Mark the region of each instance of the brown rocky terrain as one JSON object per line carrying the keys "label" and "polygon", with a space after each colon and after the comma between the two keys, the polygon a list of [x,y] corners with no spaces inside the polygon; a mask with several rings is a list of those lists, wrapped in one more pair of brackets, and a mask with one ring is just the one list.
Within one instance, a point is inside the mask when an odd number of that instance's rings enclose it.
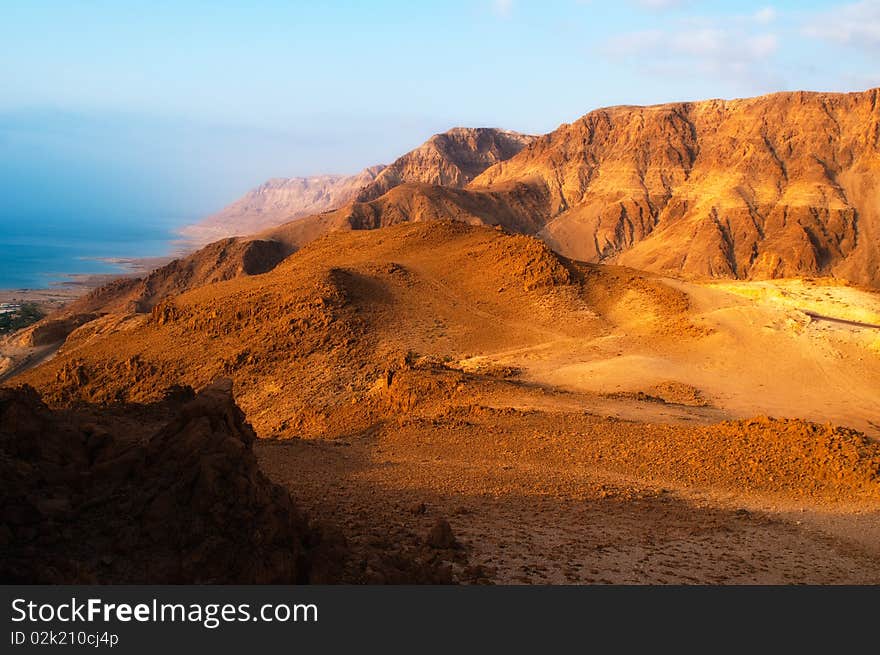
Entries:
{"label": "brown rocky terrain", "polygon": [[[350,577],[375,582],[408,579],[380,559],[396,543],[407,544],[405,560],[442,568],[458,580],[521,582],[880,582],[880,448],[876,441],[880,369],[874,325],[880,305],[874,293],[804,281],[797,290],[772,283],[707,284],[668,279],[622,267],[577,262],[557,255],[538,239],[462,222],[435,220],[368,230],[334,230],[311,241],[265,274],[235,277],[172,295],[155,304],[150,314],[130,314],[126,307],[78,327],[52,359],[14,379],[34,386],[54,411],[125,417],[136,406],[156,407],[172,384],[204,389],[220,376],[233,379],[238,403],[258,437],[253,446],[260,467],[309,513],[335,524],[361,564]],[[817,321],[800,310],[815,304],[851,323]],[[449,551],[448,565],[430,554]]]}
{"label": "brown rocky terrain", "polygon": [[221,380],[195,395],[189,387],[171,387],[164,392],[163,400],[150,406],[118,408],[110,413],[81,408],[75,411],[51,412],[30,387],[0,390],[0,467],[3,491],[0,512],[0,578],[4,583],[93,584],[98,583],[241,584],[365,582],[377,578],[396,583],[451,582],[452,568],[443,555],[462,561],[450,543],[434,548],[420,539],[351,550],[343,536],[308,519],[294,504],[287,490],[269,481],[258,467],[253,451],[255,435],[232,398],[229,380]]}
{"label": "brown rocky terrain", "polygon": [[342,207],[353,201],[367,201],[375,199],[401,184],[422,183],[457,188],[463,187],[490,166],[514,156],[537,137],[494,128],[454,128],[434,136],[417,148],[403,155],[388,166],[376,165],[350,176],[328,175],[303,178],[279,178],[268,181],[217,213],[182,229],[181,234],[189,244],[199,247],[219,238],[252,234],[303,217],[321,213]]}
{"label": "brown rocky terrain", "polygon": [[98,288],[68,306],[64,311],[68,314],[91,312],[149,312],[156,303],[169,296],[202,286],[243,276],[256,275],[269,271],[287,256],[288,252],[279,242],[256,239],[227,238],[214,242],[192,254],[172,261],[139,278],[124,278]]}
{"label": "brown rocky terrain", "polygon": [[409,183],[421,183],[460,189],[492,165],[508,160],[534,141],[537,137],[507,130],[492,128],[454,128],[446,132],[435,135],[419,147],[405,154],[380,171],[375,179],[358,192],[354,200],[365,202],[376,199],[399,185]]}
{"label": "brown rocky terrain", "polygon": [[408,184],[376,199],[374,193],[329,215],[309,217],[265,234],[296,248],[329,230],[373,228],[408,220],[456,219],[472,223],[497,224],[544,239],[555,251],[581,261],[614,263],[689,278],[768,279],[803,276],[830,276],[869,286],[880,285],[877,176],[880,169],[880,112],[877,89],[859,93],[781,93],[743,100],[679,103],[646,107],[615,107],[598,110],[537,140],[512,157],[487,168],[462,191]]}
{"label": "brown rocky terrain", "polygon": [[423,184],[410,183],[396,187],[381,197],[368,202],[354,202],[337,210],[291,222],[259,234],[259,238],[277,241],[292,252],[328,232],[373,229],[411,222],[454,220],[472,225],[502,226],[512,231],[528,234],[534,233],[544,225],[541,218],[547,195],[539,190],[522,185],[515,194],[487,192],[474,193],[467,190]]}
{"label": "brown rocky terrain", "polygon": [[[148,311],[162,298],[209,282],[267,271],[292,252],[330,231],[372,229],[411,221],[456,220],[476,225],[500,225],[512,231],[539,236],[559,253],[581,261],[615,263],[687,278],[767,279],[803,276],[831,276],[866,286],[880,285],[876,178],[879,169],[877,89],[853,94],[783,93],[744,100],[683,103],[645,107],[616,107],[598,110],[539,139],[496,129],[454,129],[436,136],[381,171],[369,168],[358,180],[372,179],[367,185],[321,196],[321,213],[273,227],[254,238],[218,241],[141,279],[120,281],[100,288],[59,315],[67,325],[72,317],[115,311],[126,302],[137,311]],[[324,211],[354,196],[358,199],[331,211]],[[36,328],[54,334],[64,326]]]}
{"label": "brown rocky terrain", "polygon": [[878,171],[880,167],[880,91],[876,89],[859,94],[781,93],[743,100],[679,103],[647,107],[615,107],[594,111],[546,136],[512,160],[491,168],[473,182],[470,188],[506,190],[525,182],[546,190],[551,201],[541,235],[560,253],[586,261],[613,261],[638,268],[697,277],[772,278],[805,275],[832,275],[863,284],[880,285],[880,258],[878,232]]}
{"label": "brown rocky terrain", "polygon": [[8,359],[5,366],[0,366],[0,381],[52,353],[76,329],[85,324],[94,322],[108,315],[118,318],[149,312],[156,303],[169,296],[204,285],[243,276],[260,274],[272,269],[288,254],[288,249],[278,241],[227,238],[213,243],[192,254],[172,261],[155,269],[142,277],[126,277],[113,280],[73,300],[32,325],[4,339],[0,346]]}
{"label": "brown rocky terrain", "polygon": [[265,583],[308,579],[312,533],[286,493],[272,484],[259,472],[251,450],[254,435],[231,399],[229,388],[211,387],[182,405],[176,418],[149,437],[133,438],[119,425],[115,435],[103,427],[71,415],[55,414],[46,408],[32,389],[3,390],[0,398],[3,480],[3,555],[0,576],[7,582],[145,582],[188,583],[230,581]]}
{"label": "brown rocky terrain", "polygon": [[218,212],[182,229],[180,234],[188,244],[198,247],[226,237],[251,234],[300,217],[316,214],[341,206],[353,200],[359,191],[375,179],[377,174],[385,167],[376,165],[353,175],[321,175],[309,177],[277,178],[269,180]]}
{"label": "brown rocky terrain", "polygon": [[[167,480],[190,476],[202,453],[228,450],[229,435],[250,446],[222,466],[288,508],[260,471],[296,499],[276,531],[297,556],[275,555],[276,541],[265,545],[265,556],[281,568],[235,560],[234,578],[358,581],[880,583],[880,305],[877,249],[878,91],[856,94],[783,93],[751,99],[602,109],[535,141],[510,157],[498,133],[452,132],[399,159],[349,204],[247,237],[218,241],[145,277],[107,285],[16,336],[40,356],[10,372],[34,391],[1,391],[10,411],[0,419],[15,507],[38,507],[37,497],[116,499],[95,511],[125,534],[115,501],[138,492],[89,472],[89,493],[72,488],[56,466],[64,458],[92,472],[88,421],[112,436],[114,458],[128,452],[135,434],[140,454],[182,446],[167,462],[155,454],[156,468],[124,468],[137,486],[164,494]],[[52,570],[8,569],[20,578],[135,580],[137,569],[57,556],[55,521],[76,535],[66,518],[11,512],[0,535],[20,564],[22,548],[43,548]],[[217,505],[214,526],[230,527],[244,514],[281,516],[275,501],[242,507],[210,491]],[[36,455],[20,446],[59,425],[70,454],[54,441]],[[221,407],[193,423],[180,393],[207,388],[194,407]],[[154,553],[190,581],[202,565],[187,569],[165,543]],[[211,385],[220,377],[234,380],[237,405]],[[246,546],[231,537],[219,545],[229,558]],[[306,512],[330,525],[304,521]]]}

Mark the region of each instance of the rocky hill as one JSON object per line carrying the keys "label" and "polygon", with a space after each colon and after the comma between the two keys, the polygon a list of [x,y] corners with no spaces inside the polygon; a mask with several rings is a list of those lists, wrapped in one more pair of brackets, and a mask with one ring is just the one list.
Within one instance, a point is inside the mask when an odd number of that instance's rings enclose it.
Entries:
{"label": "rocky hill", "polygon": [[252,234],[299,218],[339,208],[355,200],[364,201],[376,199],[396,186],[407,183],[424,183],[461,188],[491,165],[512,157],[537,137],[494,128],[455,128],[434,136],[417,148],[403,155],[388,166],[376,165],[350,176],[332,175],[271,179],[219,212],[183,229],[180,233],[190,245],[200,246],[224,237]]}
{"label": "rocky hill", "polygon": [[290,251],[287,246],[276,240],[226,238],[212,243],[189,255],[172,261],[154,270],[145,276],[136,278],[120,278],[91,291],[68,305],[9,337],[8,343],[27,348],[47,346],[63,341],[75,329],[104,315],[111,314],[118,316],[148,313],[158,302],[170,296],[205,285],[240,277],[264,273],[275,267]]}
{"label": "rocky hill", "polygon": [[[0,388],[0,577],[9,581],[184,582],[224,581],[473,582],[878,583],[880,566],[874,521],[880,497],[880,447],[861,430],[877,434],[878,346],[876,293],[817,281],[705,284],[669,279],[623,267],[568,261],[537,238],[451,220],[414,221],[387,202],[421,196],[432,210],[457,201],[479,223],[489,198],[502,203],[505,193],[406,184],[359,208],[399,217],[401,224],[375,229],[334,229],[313,239],[265,273],[208,282],[157,301],[149,313],[107,313],[76,328],[56,354],[14,378],[38,390]],[[332,518],[345,540],[315,522]],[[825,321],[801,311],[818,303]],[[219,377],[234,381],[235,403],[227,385],[213,385]],[[552,200],[538,193],[536,207]]]}
{"label": "rocky hill", "polygon": [[638,268],[685,276],[749,278],[831,275],[876,287],[880,282],[880,94],[876,88],[862,93],[781,93],[743,100],[679,103],[645,107],[614,107],[595,111],[543,137],[513,159],[491,167],[469,185],[473,191],[512,191],[524,183],[547,194],[546,227],[538,232],[556,251],[581,260],[618,262]]}
{"label": "rocky hill", "polygon": [[[454,129],[435,137],[386,168],[365,170],[357,184],[370,179],[368,184],[315,195],[313,207],[357,195],[358,200],[263,231],[254,238],[220,240],[141,279],[117,281],[90,294],[59,315],[48,317],[18,339],[27,346],[58,341],[82,324],[106,312],[147,312],[164,298],[210,283],[269,271],[291,253],[329,232],[372,229],[408,222],[449,219],[476,225],[499,225],[514,232],[538,236],[558,252],[575,260],[620,264],[679,277],[758,279],[807,276],[831,276],[871,287],[880,286],[880,116],[877,90],[849,94],[783,93],[742,100],[681,103],[643,107],[615,107],[598,110],[539,139],[495,129]],[[276,209],[301,197],[291,193]]]}
{"label": "rocky hill", "polygon": [[[475,344],[496,336],[492,320],[475,323],[470,315],[448,305],[444,296],[430,300],[436,275],[446,288],[470,289],[477,279],[478,298],[492,298],[497,287],[509,287],[511,292],[497,299],[499,312],[550,315],[538,305],[544,297],[543,287],[567,281],[567,270],[540,241],[447,221],[429,223],[398,226],[383,240],[377,231],[335,232],[317,240],[265,275],[241,277],[176,294],[157,304],[149,315],[119,323],[112,314],[77,328],[52,360],[19,378],[36,386],[50,403],[81,401],[100,404],[117,401],[152,402],[161,398],[161,389],[178,382],[200,388],[220,376],[231,375],[239,387],[238,400],[254,425],[264,433],[285,432],[296,423],[310,430],[321,430],[322,418],[310,415],[319,406],[351,405],[353,389],[365,394],[387,366],[410,350],[422,352],[432,339],[420,329],[427,318],[448,314],[459,330],[472,331]],[[387,299],[399,294],[418,302],[399,316]],[[458,262],[464,250],[475,250],[467,265]],[[279,393],[286,399],[280,406],[276,401]]]}
{"label": "rocky hill", "polygon": [[457,188],[463,187],[489,167],[514,156],[537,137],[507,130],[491,128],[454,128],[446,132],[436,135],[414,150],[407,153],[382,170],[375,179],[358,193],[355,200],[364,202],[376,199],[395,187],[407,183],[422,183]]}
{"label": "rocky hill", "polygon": [[615,107],[598,110],[533,142],[518,154],[485,170],[462,190],[443,185],[442,167],[433,176],[442,184],[404,184],[379,197],[363,192],[357,201],[329,214],[311,217],[262,233],[262,238],[277,239],[293,249],[330,230],[369,229],[409,221],[448,219],[505,227],[510,230],[539,236],[558,252],[581,261],[614,263],[687,278],[761,279],[806,276],[830,276],[873,287],[880,285],[880,111],[878,89],[854,94],[782,93],[742,100],[681,103],[644,107]]}
{"label": "rocky hill", "polygon": [[439,140],[394,164],[348,203],[247,237],[221,239],[140,279],[114,282],[14,336],[36,352],[0,391],[0,580],[16,582],[378,582],[879,583],[880,357],[879,92],[853,94],[784,93],[752,99],[602,109],[539,139],[502,162],[499,143],[473,132]]}

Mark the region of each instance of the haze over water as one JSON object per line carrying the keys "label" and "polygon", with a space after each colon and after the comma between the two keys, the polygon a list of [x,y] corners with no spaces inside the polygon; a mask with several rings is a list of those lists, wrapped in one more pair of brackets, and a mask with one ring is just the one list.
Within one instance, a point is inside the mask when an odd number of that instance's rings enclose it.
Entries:
{"label": "haze over water", "polygon": [[167,255],[172,251],[171,241],[174,237],[172,222],[156,220],[153,224],[141,222],[134,224],[121,220],[111,223],[103,221],[76,220],[75,227],[60,227],[50,217],[42,220],[31,220],[14,223],[6,220],[0,221],[0,289],[35,289],[46,288],[69,279],[69,275],[123,272],[124,267],[101,258],[135,258]]}

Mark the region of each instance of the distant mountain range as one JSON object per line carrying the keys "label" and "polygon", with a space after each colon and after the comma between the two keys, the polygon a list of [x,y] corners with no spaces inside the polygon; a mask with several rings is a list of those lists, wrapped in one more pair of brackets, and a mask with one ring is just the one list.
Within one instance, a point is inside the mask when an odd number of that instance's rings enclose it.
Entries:
{"label": "distant mountain range", "polygon": [[372,229],[405,221],[449,218],[474,223],[497,225],[540,237],[559,253],[578,260],[623,264],[635,268],[688,277],[753,279],[800,276],[832,276],[868,286],[880,286],[880,105],[877,89],[859,93],[780,93],[751,99],[668,104],[648,107],[624,106],[598,110],[535,141],[518,153],[487,168],[465,187],[405,183],[366,203],[353,202],[333,212],[290,223],[260,235],[283,242],[291,251],[330,229]]}
{"label": "distant mountain range", "polygon": [[714,100],[643,107],[623,106],[597,110],[540,138],[496,129],[454,129],[432,138],[386,167],[373,167],[351,177],[330,176],[271,181],[218,214],[187,230],[193,240],[237,231],[251,236],[217,241],[138,280],[126,280],[97,290],[68,307],[66,314],[88,316],[121,309],[145,313],[165,297],[211,283],[269,271],[297,249],[330,232],[373,229],[411,221],[454,220],[476,225],[492,225],[540,238],[561,255],[586,262],[619,264],[662,274],[699,279],[724,278],[747,279],[830,276],[877,289],[880,282],[880,90],[857,93],[782,93],[733,101]]}
{"label": "distant mountain range", "polygon": [[321,175],[309,177],[279,178],[269,180],[219,212],[181,230],[184,239],[194,245],[199,246],[224,237],[251,234],[302,217],[335,209],[355,200],[366,201],[377,198],[398,185],[411,182],[421,182],[458,188],[464,186],[490,166],[513,156],[537,137],[491,128],[454,128],[444,133],[435,135],[416,149],[405,154],[387,166],[381,165],[371,166],[354,175]]}
{"label": "distant mountain range", "polygon": [[580,260],[618,263],[636,268],[691,277],[764,278],[831,275],[870,286],[880,286],[880,103],[876,89],[860,93],[779,93],[751,99],[667,104],[650,107],[618,107],[594,111],[546,136],[517,157],[492,168],[473,181],[470,187],[475,193],[500,192],[516,198],[521,184],[545,195],[544,226],[536,233],[558,252]]}

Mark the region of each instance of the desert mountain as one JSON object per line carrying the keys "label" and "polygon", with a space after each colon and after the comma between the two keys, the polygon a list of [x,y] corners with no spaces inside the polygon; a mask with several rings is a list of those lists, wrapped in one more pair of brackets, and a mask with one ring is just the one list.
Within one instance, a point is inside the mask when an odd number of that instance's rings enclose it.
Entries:
{"label": "desert mountain", "polygon": [[198,246],[226,237],[254,233],[291,220],[341,206],[351,201],[363,187],[372,182],[383,167],[379,165],[368,168],[354,175],[322,175],[309,177],[277,178],[269,180],[220,211],[194,224],[184,227],[180,232],[186,241]]}
{"label": "desert mountain", "polygon": [[435,135],[416,149],[405,154],[388,166],[376,165],[350,176],[328,175],[311,177],[281,178],[270,180],[219,212],[183,229],[180,233],[193,245],[202,245],[223,237],[252,234],[295,219],[339,208],[355,200],[365,201],[377,198],[396,186],[406,183],[425,183],[461,188],[488,167],[511,157],[537,137],[494,128],[453,128],[446,132]]}
{"label": "desert mountain", "polygon": [[668,104],[648,107],[616,107],[594,111],[546,136],[509,161],[494,166],[472,182],[470,189],[515,192],[516,185],[527,184],[546,193],[549,199],[540,236],[559,252],[585,261],[610,261],[653,271],[700,277],[767,278],[807,275],[832,275],[863,284],[880,285],[880,90],[857,93],[780,93],[751,99]]}
{"label": "desert mountain", "polygon": [[[30,339],[39,356],[13,371],[18,389],[0,388],[0,563],[0,578],[29,581],[143,581],[147,564],[158,581],[413,581],[766,583],[879,582],[880,416],[880,295],[821,275],[877,285],[878,92],[855,94],[778,94],[755,99],[601,109],[539,140],[460,186],[470,172],[407,182],[402,174],[386,192],[244,238],[222,239],[139,280],[124,280],[95,291],[15,338]],[[320,523],[330,516],[346,538]]]}
{"label": "desert mountain", "polygon": [[[447,221],[398,226],[384,241],[382,231],[334,232],[316,240],[265,275],[246,276],[203,286],[167,298],[140,320],[117,324],[112,314],[76,329],[55,357],[20,380],[40,379],[36,386],[50,403],[63,403],[77,398],[103,404],[116,399],[148,403],[161,397],[161,380],[176,380],[199,388],[231,372],[238,388],[238,400],[256,428],[266,433],[284,432],[297,423],[304,429],[321,429],[320,408],[352,403],[352,394],[366,394],[384,371],[411,351],[422,352],[435,338],[431,321],[455,321],[455,333],[462,332],[463,347],[475,348],[507,330],[491,320],[469,321],[470,313],[455,315],[446,295],[477,282],[477,289],[467,294],[490,298],[510,318],[527,309],[534,317],[539,312],[551,322],[549,309],[541,309],[546,287],[569,280],[569,271],[540,241]],[[455,263],[466,250],[475,254],[465,265]],[[492,298],[499,286],[511,289],[504,297]],[[269,399],[284,396],[283,408]],[[314,412],[313,427],[303,423]],[[404,327],[407,335],[402,342],[398,334]],[[410,307],[408,301],[425,298]]]}
{"label": "desert mountain", "polygon": [[518,154],[485,170],[463,190],[407,184],[367,203],[352,203],[328,215],[310,217],[263,234],[296,248],[330,229],[365,229],[403,222],[447,218],[504,227],[543,238],[555,251],[581,261],[620,263],[636,268],[693,278],[761,279],[800,276],[832,276],[873,287],[880,283],[880,114],[877,89],[854,94],[782,93],[744,100],[681,103],[644,107],[616,107],[598,110],[535,141]]}
{"label": "desert mountain", "polygon": [[[373,180],[357,190],[358,200],[329,211],[291,221],[258,234],[256,238],[218,241],[139,280],[120,281],[98,290],[32,330],[40,342],[56,341],[93,316],[127,306],[144,313],[165,297],[211,282],[268,271],[285,257],[328,232],[371,229],[407,222],[451,219],[475,225],[500,225],[511,231],[540,237],[557,252],[580,261],[614,263],[686,278],[760,279],[802,276],[832,276],[873,287],[880,283],[880,114],[877,90],[849,94],[782,93],[749,99],[600,109],[539,139],[490,129],[455,129],[435,137],[383,170],[369,169],[359,181]],[[333,197],[333,203],[356,193],[351,185]]]}
{"label": "desert mountain", "polygon": [[291,222],[256,235],[260,240],[278,241],[291,253],[328,232],[375,229],[405,223],[444,220],[454,220],[472,225],[499,226],[520,234],[535,234],[545,225],[542,216],[546,213],[547,193],[537,186],[519,185],[514,192],[480,192],[426,184],[409,183],[398,186],[379,198],[368,202],[354,202],[337,210]]}
{"label": "desert mountain", "polygon": [[[795,304],[778,312],[757,312],[737,297],[738,288],[716,290],[662,281],[636,271],[573,262],[560,257],[535,238],[453,221],[427,221],[374,230],[334,231],[308,244],[267,273],[229,279],[172,295],[156,304],[150,313],[130,317],[111,313],[76,328],[53,359],[17,378],[36,387],[50,404],[157,401],[163,389],[177,383],[199,388],[224,375],[234,378],[241,406],[260,435],[323,434],[337,421],[346,426],[369,424],[385,411],[373,391],[375,382],[414,353],[439,361],[458,361],[496,352],[523,353],[502,362],[515,368],[537,367],[537,354],[548,363],[539,384],[588,384],[591,379],[608,381],[609,371],[618,371],[625,388],[641,377],[648,386],[664,381],[658,374],[673,375],[724,400],[734,417],[749,416],[781,406],[797,416],[839,421],[868,431],[879,404],[871,389],[880,382],[880,369],[864,363],[878,347],[871,325],[880,324],[880,305],[872,296],[843,287],[813,292],[822,302],[795,288],[776,292]],[[853,344],[817,349],[813,340],[782,330],[777,340],[771,327],[813,323],[807,311],[853,321]],[[772,385],[780,371],[807,370],[840,372],[790,392],[787,385]],[[767,328],[754,341],[714,317],[720,314]],[[598,350],[585,359],[603,363],[572,368],[582,349],[592,342]],[[760,359],[769,365],[766,370],[743,369],[740,362]],[[645,351],[643,356],[617,360],[617,353]],[[741,292],[755,296],[772,292],[755,287]],[[835,333],[816,335],[831,344]],[[840,310],[834,310],[834,296],[842,298]]]}
{"label": "desert mountain", "polygon": [[422,183],[457,188],[463,187],[490,166],[509,159],[538,137],[507,130],[491,128],[454,128],[446,132],[436,135],[414,150],[407,153],[382,170],[373,181],[359,192],[355,199],[364,202],[376,199],[395,187],[407,183]]}

